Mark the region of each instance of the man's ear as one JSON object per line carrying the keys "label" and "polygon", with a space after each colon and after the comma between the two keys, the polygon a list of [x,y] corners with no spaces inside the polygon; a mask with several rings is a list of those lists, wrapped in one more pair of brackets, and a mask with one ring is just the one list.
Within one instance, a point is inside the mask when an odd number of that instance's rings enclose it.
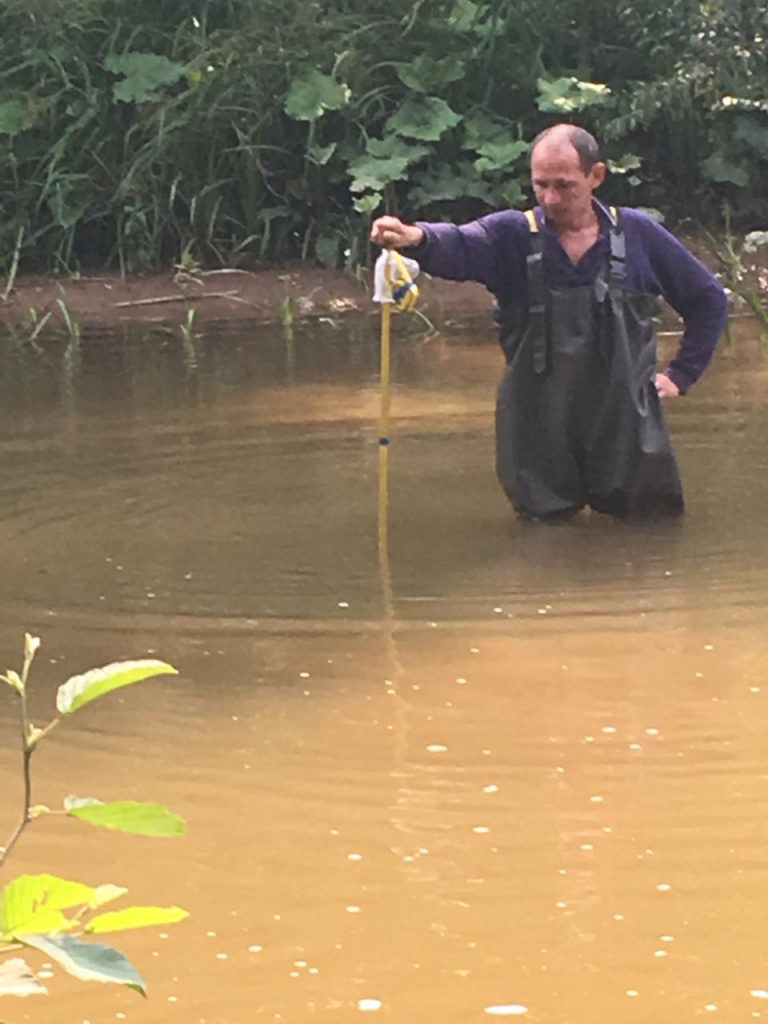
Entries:
{"label": "man's ear", "polygon": [[596,162],[593,166],[590,172],[594,185],[592,187],[597,188],[602,185],[606,177],[607,169],[605,162]]}

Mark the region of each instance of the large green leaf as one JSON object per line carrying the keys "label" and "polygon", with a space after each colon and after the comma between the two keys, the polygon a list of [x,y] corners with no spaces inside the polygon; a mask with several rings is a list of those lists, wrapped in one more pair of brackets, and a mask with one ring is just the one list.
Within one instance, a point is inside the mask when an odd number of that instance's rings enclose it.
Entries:
{"label": "large green leaf", "polygon": [[185,834],[185,820],[161,804],[129,801],[104,802],[70,796],[65,800],[65,808],[70,816],[100,826],[130,833],[158,837],[169,837]]}
{"label": "large green leaf", "polygon": [[619,160],[613,160],[609,159],[606,161],[608,168],[611,173],[623,175],[633,170],[639,169],[642,164],[641,158],[635,154],[627,153],[622,156]]}
{"label": "large green leaf", "polygon": [[12,958],[0,963],[0,996],[14,995],[23,997],[38,994],[47,994],[47,989],[38,979],[25,961],[19,958]]}
{"label": "large green leaf", "polygon": [[86,906],[90,904],[96,892],[89,886],[48,874],[22,875],[8,883],[0,893],[0,934],[4,937],[16,937],[32,932],[63,930],[72,926],[61,911],[77,906]]}
{"label": "large green leaf", "polygon": [[603,104],[611,100],[611,91],[608,86],[600,83],[584,82],[572,77],[563,77],[550,81],[542,78],[538,79],[539,96],[537,100],[540,111],[563,113],[568,113],[596,105]]}
{"label": "large green leaf", "polygon": [[177,923],[187,918],[188,912],[178,907],[134,906],[100,915],[90,920],[86,926],[85,931],[90,934],[101,934],[144,927]]}
{"label": "large green leaf", "polygon": [[476,111],[464,118],[463,127],[465,134],[465,147],[477,151],[487,143],[499,143],[508,139],[512,128],[506,123],[495,119],[489,116],[482,111]]}
{"label": "large green leaf", "polygon": [[481,18],[485,7],[470,0],[456,0],[448,17],[447,24],[456,31],[461,32],[475,31],[483,35]]}
{"label": "large green leaf", "polygon": [[47,107],[47,102],[30,92],[18,97],[9,97],[0,103],[0,133],[15,136],[34,126]]}
{"label": "large green leaf", "polygon": [[449,129],[461,122],[461,115],[457,114],[443,100],[436,97],[412,96],[388,120],[386,124],[387,130],[409,138],[413,138],[424,141],[436,141]]}
{"label": "large green leaf", "polygon": [[409,164],[432,152],[430,147],[409,142],[395,134],[390,134],[380,138],[373,137],[368,139],[366,145],[366,152],[371,156],[379,159],[406,158]]}
{"label": "large green leaf", "polygon": [[337,142],[332,142],[326,146],[315,145],[308,150],[308,155],[314,162],[320,166],[325,166],[330,160],[336,150],[337,146]]}
{"label": "large green leaf", "polygon": [[310,69],[300,73],[291,83],[285,104],[285,112],[291,117],[297,120],[313,121],[319,118],[328,110],[339,110],[347,103],[350,93],[348,87],[316,69]]}
{"label": "large green leaf", "polygon": [[438,172],[428,172],[420,177],[417,184],[409,193],[410,200],[418,209],[427,206],[434,202],[449,201],[467,197],[488,201],[491,197],[491,185],[477,174],[473,163],[463,161],[455,165],[441,167]]}
{"label": "large green leaf", "polygon": [[407,178],[407,170],[410,165],[429,153],[429,148],[410,144],[394,136],[389,136],[384,139],[369,139],[367,146],[367,152],[349,163],[348,170],[353,179],[350,189],[356,194],[367,190],[380,191],[389,183]]}
{"label": "large green leaf", "polygon": [[529,144],[523,141],[510,140],[505,142],[487,142],[478,149],[479,158],[474,165],[478,172],[504,170],[516,162],[529,148]]}
{"label": "large green leaf", "polygon": [[85,943],[71,936],[34,934],[24,936],[21,940],[24,945],[37,949],[51,959],[57,962],[69,973],[80,980],[119,984],[135,990],[146,996],[146,985],[133,966],[122,953],[107,945],[99,943]]}
{"label": "large green leaf", "polygon": [[26,104],[20,100],[8,100],[0,104],[0,133],[6,134],[12,136],[16,135],[23,131],[25,126],[26,108]]}
{"label": "large green leaf", "polygon": [[348,169],[353,178],[350,188],[352,192],[357,193],[369,190],[381,191],[389,183],[407,178],[408,161],[401,158],[394,158],[387,160],[378,160],[364,156],[352,163]]}
{"label": "large green leaf", "polygon": [[91,670],[84,674],[72,677],[60,687],[57,693],[57,711],[63,715],[70,714],[96,698],[119,688],[163,674],[178,674],[176,669],[166,663],[152,659],[112,663],[104,667]]}
{"label": "large green leaf", "polygon": [[439,90],[445,86],[462,78],[465,72],[465,64],[455,56],[447,56],[440,59],[436,59],[428,55],[423,55],[407,63],[396,63],[395,68],[400,79],[406,86],[419,92],[428,93]]}
{"label": "large green leaf", "polygon": [[516,206],[524,200],[524,193],[520,184],[517,180],[513,179],[505,182],[498,191],[503,201],[509,206]]}
{"label": "large green leaf", "polygon": [[747,187],[750,181],[749,174],[746,168],[731,161],[723,154],[719,152],[714,152],[701,164],[701,171],[710,181],[730,183],[740,187]]}
{"label": "large green leaf", "polygon": [[355,199],[353,204],[356,211],[361,214],[370,216],[378,210],[383,201],[383,197],[380,192],[373,192]]}
{"label": "large green leaf", "polygon": [[186,74],[186,69],[181,65],[173,62],[163,55],[135,52],[120,55],[110,54],[104,62],[105,69],[117,75],[123,75],[124,79],[114,85],[114,99],[124,102],[145,102],[154,98],[155,91],[162,86],[175,83]]}

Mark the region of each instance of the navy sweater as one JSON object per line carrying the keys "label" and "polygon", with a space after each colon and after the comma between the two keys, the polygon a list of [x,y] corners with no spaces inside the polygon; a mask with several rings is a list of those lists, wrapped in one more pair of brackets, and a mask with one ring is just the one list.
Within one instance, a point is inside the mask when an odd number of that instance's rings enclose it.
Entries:
{"label": "navy sweater", "polygon": [[[684,332],[677,352],[665,372],[684,394],[709,364],[726,320],[727,299],[720,283],[678,240],[647,214],[628,208],[619,208],[619,219],[626,238],[626,289],[664,297],[684,320]],[[529,249],[529,229],[524,213],[511,210],[488,215],[463,226],[446,223],[416,222],[426,233],[423,243],[407,252],[418,260],[423,270],[432,275],[457,281],[472,280],[484,284],[500,303],[525,299],[527,287],[526,259]],[[610,223],[607,213],[596,203],[601,230],[597,241],[576,264],[571,261],[539,208],[535,209],[549,281],[553,288],[564,288],[591,284],[607,262],[609,250],[608,232]]]}

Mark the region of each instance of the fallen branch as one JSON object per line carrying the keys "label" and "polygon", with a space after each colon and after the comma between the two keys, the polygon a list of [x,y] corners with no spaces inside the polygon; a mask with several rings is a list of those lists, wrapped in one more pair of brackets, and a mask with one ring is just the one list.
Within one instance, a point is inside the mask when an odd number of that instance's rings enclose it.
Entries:
{"label": "fallen branch", "polygon": [[259,275],[246,270],[235,268],[220,268],[211,270],[198,272],[198,276],[205,277],[220,275],[238,274],[248,276],[258,280]]}
{"label": "fallen branch", "polygon": [[202,287],[203,283],[202,278],[221,275],[228,275],[237,274],[247,276],[252,278],[258,281],[258,275],[252,272],[236,268],[220,268],[206,271],[198,269],[188,270],[180,265],[176,265],[177,272],[174,276],[174,282],[178,284],[194,283]]}
{"label": "fallen branch", "polygon": [[229,300],[237,303],[244,304],[250,307],[263,311],[266,308],[261,304],[245,299],[234,293],[225,295]]}
{"label": "fallen branch", "polygon": [[190,295],[174,295],[134,300],[122,301],[115,304],[115,308],[122,308],[163,304],[175,302],[196,302],[202,299],[222,298],[227,299],[233,299],[236,301],[245,301],[240,299],[236,292],[230,291],[226,292],[215,292]]}

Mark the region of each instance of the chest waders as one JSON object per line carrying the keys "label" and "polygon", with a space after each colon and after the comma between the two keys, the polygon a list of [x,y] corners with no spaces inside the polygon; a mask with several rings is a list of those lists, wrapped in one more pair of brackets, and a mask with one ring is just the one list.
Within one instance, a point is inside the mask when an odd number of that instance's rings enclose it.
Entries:
{"label": "chest waders", "polygon": [[657,309],[656,297],[625,289],[625,238],[619,224],[613,218],[610,230],[610,258],[593,285],[550,289],[542,256],[542,240],[532,211],[528,211],[531,245],[527,259],[528,303],[499,309],[497,314],[507,366],[498,391],[496,414],[497,474],[508,497],[520,514],[537,517],[558,516],[589,506],[598,511],[620,516],[680,513],[684,507],[680,479],[655,384],[656,340],[653,316]]}

